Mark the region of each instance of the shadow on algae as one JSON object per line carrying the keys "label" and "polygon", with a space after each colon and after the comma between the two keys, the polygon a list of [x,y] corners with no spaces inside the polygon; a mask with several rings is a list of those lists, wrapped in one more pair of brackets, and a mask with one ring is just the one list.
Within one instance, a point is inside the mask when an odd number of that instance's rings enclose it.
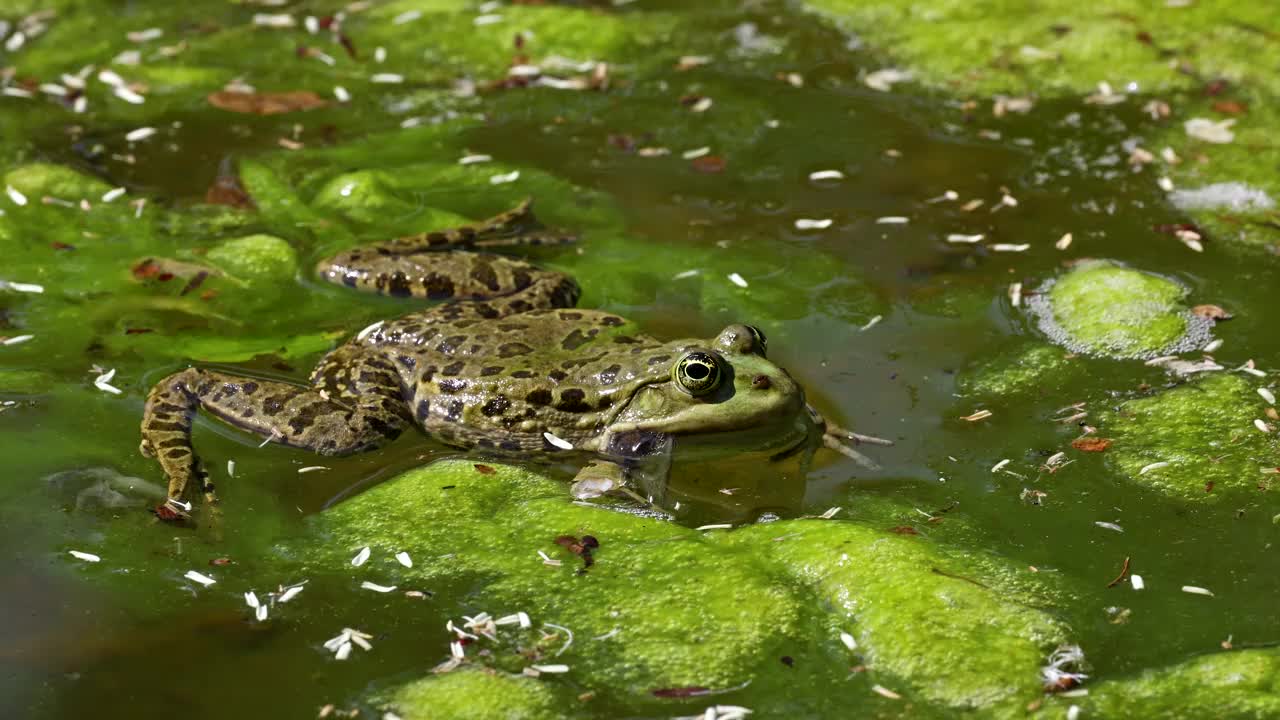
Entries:
{"label": "shadow on algae", "polygon": [[[447,0],[143,3],[20,0],[0,10],[0,185],[0,441],[12,468],[4,493],[6,614],[5,702],[32,717],[273,717],[496,718],[627,717],[1280,717],[1280,627],[1275,618],[1276,465],[1274,290],[1277,274],[1275,12],[1263,3],[1121,1],[1113,4],[958,2],[461,3]],[[164,494],[156,469],[133,452],[143,398],[152,382],[192,362],[301,381],[322,352],[407,306],[320,284],[310,273],[316,259],[351,246],[484,218],[532,196],[543,222],[582,233],[581,248],[531,254],[576,276],[586,306],[627,314],[661,335],[706,335],[737,319],[763,326],[816,400],[900,441],[874,473],[826,460],[810,474],[745,462],[684,472],[681,491],[707,528],[570,501],[562,468],[502,464],[404,440],[378,455],[335,460],[322,473],[297,474],[316,460],[201,420],[195,441],[224,489],[224,532],[157,525],[143,510]],[[304,91],[307,110],[272,114],[215,109],[210,94]]]}

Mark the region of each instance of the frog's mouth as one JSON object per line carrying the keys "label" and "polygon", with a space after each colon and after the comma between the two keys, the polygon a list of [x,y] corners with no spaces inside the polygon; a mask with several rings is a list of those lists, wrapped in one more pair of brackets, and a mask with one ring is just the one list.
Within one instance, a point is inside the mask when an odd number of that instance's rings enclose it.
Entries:
{"label": "frog's mouth", "polygon": [[789,450],[809,438],[814,426],[804,409],[803,394],[779,393],[763,401],[749,404],[733,401],[738,395],[730,382],[726,392],[705,400],[692,400],[666,382],[647,385],[637,391],[612,419],[603,438],[603,447],[612,449],[621,437],[631,444],[650,437],[669,437],[676,441],[681,455],[692,454],[701,457],[712,457],[751,451],[776,452]]}

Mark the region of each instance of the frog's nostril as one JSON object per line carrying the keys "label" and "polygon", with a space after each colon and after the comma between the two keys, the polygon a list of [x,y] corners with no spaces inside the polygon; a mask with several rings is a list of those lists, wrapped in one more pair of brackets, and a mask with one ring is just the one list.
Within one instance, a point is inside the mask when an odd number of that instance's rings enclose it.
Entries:
{"label": "frog's nostril", "polygon": [[765,389],[769,388],[771,384],[770,379],[765,375],[761,374],[755,376],[752,380],[752,387],[756,389]]}

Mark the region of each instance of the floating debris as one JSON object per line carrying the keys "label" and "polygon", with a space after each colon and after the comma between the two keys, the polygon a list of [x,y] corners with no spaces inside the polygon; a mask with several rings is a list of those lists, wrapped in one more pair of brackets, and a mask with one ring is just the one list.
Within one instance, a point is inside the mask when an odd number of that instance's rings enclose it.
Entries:
{"label": "floating debris", "polygon": [[691,160],[707,155],[711,152],[711,148],[706,146],[684,151],[681,155],[682,159]]}
{"label": "floating debris", "polygon": [[952,190],[946,190],[942,195],[931,198],[925,200],[926,203],[935,203],[947,201],[953,201],[958,200],[959,196],[957,192]]}
{"label": "floating debris", "polygon": [[520,172],[516,170],[506,174],[499,174],[491,176],[489,179],[490,184],[495,185],[515,182],[520,176]]}
{"label": "floating debris", "polygon": [[95,554],[74,550],[69,550],[69,554],[75,558],[87,562],[96,563],[101,561],[101,557]]}
{"label": "floating debris", "polygon": [[721,524],[709,524],[696,527],[695,530],[701,531],[723,529],[732,529],[733,525],[726,523]]}
{"label": "floating debris", "polygon": [[989,410],[984,409],[975,412],[967,416],[963,416],[959,419],[969,422],[977,422],[991,417],[994,414]]}
{"label": "floating debris", "polygon": [[567,673],[570,669],[568,665],[558,664],[553,664],[551,665],[532,665],[528,667],[538,673],[558,674]]}
{"label": "floating debris", "polygon": [[184,574],[184,578],[194,581],[206,587],[216,583],[215,579],[194,570],[189,570]]}
{"label": "floating debris", "polygon": [[1144,466],[1138,472],[1138,476],[1144,475],[1149,472],[1169,466],[1171,463],[1167,461],[1163,461],[1159,462],[1155,462]]}
{"label": "floating debris", "polygon": [[1204,587],[1185,585],[1180,588],[1185,593],[1205,596],[1214,597],[1214,593]]}
{"label": "floating debris", "polygon": [[970,235],[962,234],[950,234],[946,236],[946,241],[949,243],[960,244],[972,244],[980,242],[985,238],[985,234],[974,234]]}
{"label": "floating debris", "polygon": [[371,547],[365,546],[356,554],[351,561],[351,564],[356,567],[361,566],[367,562],[371,555]]}
{"label": "floating debris", "polygon": [[34,339],[35,336],[30,334],[26,334],[24,335],[19,335],[7,338],[1,341],[0,344],[7,346],[10,346],[24,343]]}
{"label": "floating debris", "polygon": [[1065,250],[1069,248],[1072,243],[1073,239],[1072,233],[1065,233],[1055,244],[1055,248],[1059,250]]}
{"label": "floating debris", "polygon": [[1260,419],[1256,419],[1253,421],[1256,428],[1260,431],[1264,433],[1269,433],[1273,430],[1266,422]]}
{"label": "floating debris", "polygon": [[407,568],[413,568],[413,562],[409,553],[405,551],[402,551],[395,554],[395,559],[403,566]]}
{"label": "floating debris", "polygon": [[1131,585],[1134,590],[1143,590],[1145,587],[1145,583],[1143,577],[1137,574],[1131,574],[1130,579]]}
{"label": "floating debris", "polygon": [[885,68],[867,74],[863,79],[864,84],[873,89],[883,92],[890,92],[894,84],[911,80],[915,77],[911,71],[892,68]]}
{"label": "floating debris", "polygon": [[1118,524],[1104,521],[1096,521],[1094,524],[1099,527],[1122,533],[1124,532],[1123,528]]}
{"label": "floating debris", "polygon": [[397,590],[396,586],[388,586],[382,585],[368,581],[363,581],[361,584],[361,588],[380,593],[389,593]]}
{"label": "floating debris", "polygon": [[833,220],[829,219],[815,219],[802,218],[795,220],[794,225],[797,230],[825,229],[829,227],[833,224]]}
{"label": "floating debris", "polygon": [[119,198],[127,192],[126,188],[122,187],[117,187],[105,192],[101,197],[101,201],[105,203],[109,203]]}
{"label": "floating debris", "polygon": [[1268,403],[1272,405],[1276,405],[1276,397],[1272,391],[1266,388],[1258,388],[1257,393]]}
{"label": "floating debris", "polygon": [[1189,137],[1211,143],[1218,144],[1230,143],[1235,139],[1231,128],[1237,121],[1233,118],[1217,121],[1197,117],[1187,120],[1184,124],[1184,129]]}
{"label": "floating debris", "polygon": [[841,631],[839,638],[849,651],[856,651],[858,646],[856,640],[850,633]]}
{"label": "floating debris", "polygon": [[350,628],[343,628],[340,634],[325,642],[323,647],[333,653],[336,660],[347,660],[355,646],[359,646],[366,651],[371,651],[372,646],[368,641],[372,639],[372,635]]}
{"label": "floating debris", "polygon": [[990,471],[993,473],[998,472],[1007,466],[1011,461],[1010,459],[1003,459],[992,467]]}
{"label": "floating debris", "polygon": [[326,466],[308,466],[297,469],[298,474],[304,474],[313,472],[322,471],[331,469]]}
{"label": "floating debris", "polygon": [[484,154],[470,154],[459,159],[458,163],[462,165],[466,165],[489,162],[493,160],[492,156]]}
{"label": "floating debris", "polygon": [[14,204],[20,207],[28,204],[28,200],[26,196],[11,185],[7,185],[5,190],[7,195]]}
{"label": "floating debris", "polygon": [[1018,244],[998,243],[990,245],[990,249],[995,252],[1024,252],[1030,249],[1030,244]]}
{"label": "floating debris", "polygon": [[122,390],[108,383],[115,377],[116,370],[113,368],[97,376],[94,381],[95,387],[102,391],[117,395],[122,395]]}
{"label": "floating debris", "polygon": [[275,600],[280,603],[287,603],[297,596],[304,588],[303,583],[286,588]]}
{"label": "floating debris", "polygon": [[871,318],[868,322],[859,328],[860,332],[865,332],[873,327],[882,321],[883,317],[882,315],[876,315]]}
{"label": "floating debris", "polygon": [[898,693],[893,691],[878,684],[876,684],[871,687],[872,691],[879,695],[888,699],[899,700],[903,697]]}
{"label": "floating debris", "polygon": [[731,273],[727,276],[730,281],[737,286],[743,288],[748,287],[748,283],[740,274],[736,273]]}
{"label": "floating debris", "polygon": [[0,280],[0,290],[10,290],[17,292],[39,294],[44,292],[44,287],[40,285],[36,284],[15,282]]}
{"label": "floating debris", "polygon": [[876,224],[907,224],[911,221],[909,218],[901,216],[884,216],[876,219]]}
{"label": "floating debris", "polygon": [[845,177],[840,170],[822,170],[820,171],[816,171],[809,174],[809,180],[814,181],[841,180]]}
{"label": "floating debris", "polygon": [[399,84],[405,81],[404,75],[389,73],[379,73],[371,76],[370,81],[374,83],[383,84]]}

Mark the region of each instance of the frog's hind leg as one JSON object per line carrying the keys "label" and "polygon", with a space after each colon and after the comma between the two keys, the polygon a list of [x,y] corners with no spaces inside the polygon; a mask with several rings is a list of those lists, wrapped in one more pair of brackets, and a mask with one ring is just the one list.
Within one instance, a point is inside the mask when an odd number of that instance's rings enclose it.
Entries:
{"label": "frog's hind leg", "polygon": [[193,368],[165,377],[153,388],[146,403],[142,424],[142,454],[158,459],[168,479],[168,500],[155,511],[164,520],[184,519],[190,506],[182,500],[189,485],[197,484],[210,504],[217,503],[213,485],[192,446],[191,433],[195,413],[201,408],[229,424],[275,442],[312,451],[324,455],[345,455],[373,449],[397,437],[410,422],[398,378],[391,366],[383,366],[378,358],[341,358],[347,362],[336,376],[335,388],[308,387]]}
{"label": "frog's hind leg", "polygon": [[578,238],[570,233],[543,228],[533,215],[531,199],[525,199],[516,207],[476,224],[406,236],[389,241],[368,246],[367,250],[382,254],[402,255],[430,251],[486,247],[555,245],[575,242]]}

